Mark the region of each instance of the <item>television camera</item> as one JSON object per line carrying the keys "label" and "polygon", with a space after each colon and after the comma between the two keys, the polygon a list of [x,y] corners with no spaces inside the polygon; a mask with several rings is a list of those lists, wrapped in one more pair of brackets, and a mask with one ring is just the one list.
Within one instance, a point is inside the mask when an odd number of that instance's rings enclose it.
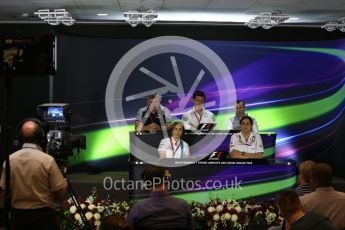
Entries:
{"label": "television camera", "polygon": [[42,121],[42,125],[44,130],[46,134],[46,152],[54,157],[58,161],[63,161],[67,160],[68,156],[72,155],[74,149],[80,150],[81,149],[86,149],[86,136],[78,134],[73,134],[71,130],[70,123],[71,112],[70,105],[66,103],[45,103],[37,106],[37,110],[40,117]]}
{"label": "television camera", "polygon": [[[74,149],[80,150],[81,149],[86,149],[86,136],[78,134],[73,134],[71,131],[70,122],[71,112],[70,105],[66,103],[45,103],[47,104],[38,105],[37,110],[40,117],[42,121],[42,125],[44,130],[46,134],[46,153],[47,153],[53,156],[60,167],[61,170],[67,178],[67,160],[68,156],[72,155]],[[91,230],[92,228],[86,217],[68,179],[67,181],[68,185],[67,189],[70,197],[72,201],[77,208],[77,211],[80,215],[82,221],[84,225],[83,229]]]}

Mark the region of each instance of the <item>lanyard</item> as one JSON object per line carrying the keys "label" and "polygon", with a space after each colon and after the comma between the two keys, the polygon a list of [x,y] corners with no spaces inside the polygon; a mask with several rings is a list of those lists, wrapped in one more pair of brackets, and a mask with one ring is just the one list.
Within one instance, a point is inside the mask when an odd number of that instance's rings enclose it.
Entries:
{"label": "lanyard", "polygon": [[241,137],[241,135],[237,136],[239,137],[239,142],[244,145],[250,146],[255,140],[255,136],[252,136],[251,141],[250,139],[249,143],[246,143],[242,142]]}
{"label": "lanyard", "polygon": [[202,117],[202,112],[200,115],[200,119],[198,116],[196,112],[194,110],[194,114],[198,122],[198,126],[200,124]]}
{"label": "lanyard", "polygon": [[175,158],[175,155],[181,144],[181,139],[179,143],[179,144],[176,149],[177,150],[174,150],[174,146],[172,140],[172,138],[170,138],[170,142],[172,147],[173,153],[173,158]]}

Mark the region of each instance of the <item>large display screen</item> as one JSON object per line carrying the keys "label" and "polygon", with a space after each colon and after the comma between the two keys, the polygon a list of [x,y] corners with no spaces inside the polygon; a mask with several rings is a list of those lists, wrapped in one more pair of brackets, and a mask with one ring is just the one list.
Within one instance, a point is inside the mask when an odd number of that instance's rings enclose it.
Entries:
{"label": "large display screen", "polygon": [[181,119],[182,114],[192,107],[191,93],[196,89],[204,91],[206,95],[205,106],[215,114],[218,130],[226,129],[229,118],[234,115],[234,102],[238,99],[245,100],[248,114],[256,119],[260,132],[273,132],[277,134],[275,153],[276,158],[300,161],[308,159],[330,163],[335,170],[335,174],[345,177],[342,167],[345,157],[344,126],[345,90],[345,40],[305,42],[267,42],[194,40],[180,37],[162,37],[143,40],[62,36],[58,38],[58,69],[54,84],[54,102],[69,102],[73,113],[71,122],[75,131],[81,132],[87,136],[87,149],[70,160],[73,166],[92,165],[104,169],[121,170],[127,167],[129,148],[129,131],[134,131],[134,122],[137,111],[146,105],[146,96],[157,91],[162,97],[161,103],[170,109],[175,119]]}

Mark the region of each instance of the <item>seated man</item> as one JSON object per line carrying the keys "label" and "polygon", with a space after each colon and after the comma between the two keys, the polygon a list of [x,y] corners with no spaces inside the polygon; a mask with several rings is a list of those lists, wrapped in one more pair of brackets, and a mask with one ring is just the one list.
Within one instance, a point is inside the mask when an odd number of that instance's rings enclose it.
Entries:
{"label": "seated man", "polygon": [[[241,130],[240,121],[244,116],[249,116],[247,115],[249,114],[245,113],[245,102],[242,100],[237,100],[235,107],[236,109],[236,115],[230,119],[228,127],[229,130]],[[258,133],[259,132],[257,123],[253,117],[251,117],[253,121],[253,125],[252,130],[254,133]]]}
{"label": "seated man", "polygon": [[308,160],[303,162],[299,165],[298,170],[299,174],[298,175],[298,182],[297,180],[298,185],[295,190],[298,195],[298,196],[302,196],[305,194],[312,192],[313,190],[310,185],[310,173],[311,169],[315,164],[315,162],[311,160]]}
{"label": "seated man", "polygon": [[319,163],[312,167],[310,175],[311,175],[310,182],[311,186],[315,189],[315,191],[300,197],[302,203],[306,212],[315,211],[319,211],[329,218],[337,229],[345,229],[345,193],[341,192],[335,191],[331,185],[332,183],[332,168],[327,164],[323,163]]}
{"label": "seated man", "polygon": [[196,131],[201,123],[215,123],[214,117],[213,113],[205,109],[204,110],[203,104],[205,100],[205,93],[201,91],[195,91],[193,95],[193,99],[194,105],[192,109],[187,112],[183,115],[184,126],[186,130]]}
{"label": "seated man", "polygon": [[318,230],[335,230],[335,228],[332,224],[330,220],[325,216],[320,213],[314,212],[305,213],[302,205],[296,192],[292,191],[286,191],[277,196],[276,203],[279,208],[280,213],[285,220],[285,226],[280,229],[299,230],[309,229]]}
{"label": "seated man", "polygon": [[164,106],[160,105],[160,99],[159,95],[155,94],[152,95],[147,96],[147,106],[142,108],[137,112],[135,124],[135,130],[138,132],[153,132],[162,129],[165,125],[166,129],[171,129],[171,119],[170,110]]}
{"label": "seated man", "polygon": [[131,229],[141,230],[146,229],[154,230],[155,229],[170,230],[187,229],[193,229],[193,222],[191,210],[187,202],[181,199],[172,197],[168,194],[168,184],[167,180],[170,175],[168,171],[165,168],[151,165],[146,168],[143,173],[143,179],[153,185],[149,196],[150,197],[134,205],[130,211],[128,219]]}

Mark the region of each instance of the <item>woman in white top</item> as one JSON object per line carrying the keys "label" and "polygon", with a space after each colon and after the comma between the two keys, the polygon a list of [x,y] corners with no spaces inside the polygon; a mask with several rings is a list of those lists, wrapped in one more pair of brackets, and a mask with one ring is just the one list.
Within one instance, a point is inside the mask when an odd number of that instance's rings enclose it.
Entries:
{"label": "woman in white top", "polygon": [[183,123],[179,122],[175,122],[172,126],[172,136],[169,138],[162,139],[159,145],[158,151],[161,159],[168,158],[188,158],[190,154],[189,153],[189,146],[185,141],[181,140],[181,137],[184,131],[184,128]]}
{"label": "woman in white top", "polygon": [[240,121],[241,131],[232,135],[230,143],[230,150],[229,150],[231,158],[236,159],[262,158],[263,152],[264,152],[263,145],[261,137],[258,133],[254,133],[252,130],[253,124],[253,119],[248,116],[244,116]]}

